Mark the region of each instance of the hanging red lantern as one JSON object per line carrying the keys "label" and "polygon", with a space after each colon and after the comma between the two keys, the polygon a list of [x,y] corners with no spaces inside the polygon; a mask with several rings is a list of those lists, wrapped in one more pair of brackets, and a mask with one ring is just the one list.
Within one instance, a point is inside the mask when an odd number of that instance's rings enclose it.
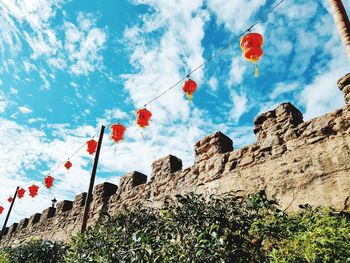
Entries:
{"label": "hanging red lantern", "polygon": [[88,141],[87,142],[87,152],[91,155],[95,153],[96,151],[97,146],[97,142],[93,139],[92,139]]}
{"label": "hanging red lantern", "polygon": [[149,122],[152,115],[152,113],[145,108],[138,110],[136,116],[137,114],[137,118],[136,123],[142,128],[143,128],[149,125]]}
{"label": "hanging red lantern", "polygon": [[0,206],[0,215],[3,213],[4,209],[4,207]]}
{"label": "hanging red lantern", "polygon": [[24,195],[26,191],[24,190],[26,189],[21,188],[20,189],[19,188],[17,192],[18,196],[19,199],[23,198]]}
{"label": "hanging red lantern", "polygon": [[258,70],[257,63],[262,55],[263,55],[262,45],[264,44],[263,36],[258,33],[249,33],[241,38],[240,45],[245,58],[247,60],[255,64],[255,76],[258,76]]}
{"label": "hanging red lantern", "polygon": [[11,196],[7,199],[9,203],[12,203],[13,199]]}
{"label": "hanging red lantern", "polygon": [[54,178],[49,175],[50,176],[48,176],[45,178],[44,179],[45,186],[48,188],[51,188],[53,184]]}
{"label": "hanging red lantern", "polygon": [[38,191],[39,187],[33,184],[33,185],[28,188],[29,190],[29,195],[34,198],[38,193]]}
{"label": "hanging red lantern", "polygon": [[126,130],[125,126],[122,125],[118,123],[116,124],[111,125],[111,139],[116,143],[117,143],[122,140],[123,140],[123,136]]}
{"label": "hanging red lantern", "polygon": [[184,83],[183,88],[182,88],[190,102],[192,102],[193,93],[196,91],[197,87],[197,86],[196,82],[190,79],[189,79]]}
{"label": "hanging red lantern", "polygon": [[68,170],[72,167],[72,163],[68,160],[64,165],[67,170]]}

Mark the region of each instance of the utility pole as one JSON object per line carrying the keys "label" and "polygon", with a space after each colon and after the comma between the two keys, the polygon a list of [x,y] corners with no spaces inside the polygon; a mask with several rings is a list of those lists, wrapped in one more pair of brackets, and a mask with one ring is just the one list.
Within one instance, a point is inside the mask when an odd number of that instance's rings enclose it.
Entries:
{"label": "utility pole", "polygon": [[345,51],[349,60],[350,60],[350,25],[349,18],[347,14],[344,6],[341,0],[328,0],[333,18],[335,22],[336,26],[342,42],[345,47]]}
{"label": "utility pole", "polygon": [[84,210],[82,226],[81,227],[81,233],[85,232],[90,209],[90,205],[92,200],[92,193],[94,185],[96,174],[99,159],[100,151],[102,143],[105,127],[106,126],[102,125],[99,137],[96,153],[95,157],[92,171],[90,181],[89,189],[86,197]]}
{"label": "utility pole", "polygon": [[8,212],[3,226],[2,230],[0,234],[0,242],[2,239],[2,237],[8,221],[10,215],[15,201],[17,196],[17,192],[19,188],[19,186],[17,186],[14,196],[12,201]]}

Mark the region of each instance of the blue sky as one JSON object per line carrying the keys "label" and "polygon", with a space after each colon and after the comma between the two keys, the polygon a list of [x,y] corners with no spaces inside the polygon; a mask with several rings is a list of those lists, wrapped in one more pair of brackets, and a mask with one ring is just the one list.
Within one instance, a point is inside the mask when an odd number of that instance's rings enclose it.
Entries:
{"label": "blue sky", "polygon": [[[168,154],[174,154],[183,160],[185,168],[193,163],[193,144],[207,134],[220,130],[233,139],[236,148],[255,142],[252,119],[259,113],[272,109],[281,102],[290,101],[302,111],[306,120],[344,106],[343,96],[336,86],[336,80],[349,71],[349,66],[325,0],[317,1],[287,0],[252,29],[265,37],[264,55],[259,64],[260,76],[254,78],[254,66],[243,60],[237,37],[260,17],[264,17],[276,1],[266,0],[163,0],[108,0],[102,1],[84,0],[9,0],[0,3],[0,142],[1,169],[0,204],[8,208],[6,200],[18,184],[26,187],[34,182],[42,187],[37,199],[26,198],[17,203],[11,222],[40,211],[49,205],[53,195],[59,200],[70,199],[87,188],[92,161],[83,149],[72,158],[73,168],[68,174],[62,167],[52,174],[57,180],[53,191],[44,190],[41,179],[99,130],[100,125],[120,121],[127,127],[126,140],[116,146],[111,142],[107,131],[102,150],[97,182],[109,181],[117,184],[121,175],[136,169],[150,176],[152,162]],[[148,106],[153,115],[151,126],[144,131],[145,139],[135,124],[135,111],[180,79],[234,38],[235,43],[209,64],[197,71],[192,77],[199,85],[192,104],[186,100],[180,85]],[[346,9],[350,10],[350,2],[344,1]]]}

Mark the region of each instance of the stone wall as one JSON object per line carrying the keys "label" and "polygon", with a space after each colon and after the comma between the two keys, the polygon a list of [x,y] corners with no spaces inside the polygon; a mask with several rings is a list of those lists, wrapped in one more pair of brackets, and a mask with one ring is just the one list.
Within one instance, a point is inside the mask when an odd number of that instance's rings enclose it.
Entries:
{"label": "stone wall", "polygon": [[[298,205],[308,203],[314,206],[326,205],[339,209],[346,209],[350,207],[350,73],[337,82],[340,90],[344,92],[346,104],[343,108],[306,122],[303,121],[301,112],[290,103],[283,103],[275,109],[257,116],[254,121],[257,142],[234,151],[231,139],[220,132],[209,135],[195,144],[195,160],[193,166],[182,169],[182,161],[177,157],[170,155],[156,161],[152,165],[152,173],[148,182],[146,175],[135,171],[129,173],[121,178],[119,187],[110,183],[105,183],[95,186],[88,225],[94,224],[102,213],[112,214],[121,209],[131,208],[137,204],[157,207],[161,205],[165,197],[191,192],[220,194],[224,192],[242,190],[244,194],[252,193],[265,188],[269,196],[276,199],[282,209],[292,212],[298,210]],[[31,237],[37,237],[45,239],[68,241],[71,235],[78,233],[80,229],[86,192],[76,196],[74,201],[65,200],[58,203],[56,208],[49,208],[7,228],[0,246],[16,245]]]}

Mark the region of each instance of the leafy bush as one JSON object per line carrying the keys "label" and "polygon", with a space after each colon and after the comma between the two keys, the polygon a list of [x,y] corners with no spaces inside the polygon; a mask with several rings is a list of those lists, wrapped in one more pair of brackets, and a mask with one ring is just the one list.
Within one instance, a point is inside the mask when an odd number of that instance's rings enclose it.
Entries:
{"label": "leafy bush", "polygon": [[64,257],[66,252],[66,248],[63,244],[55,242],[33,239],[28,242],[23,244],[22,244],[15,248],[5,248],[3,252],[0,255],[0,262],[5,263],[9,262],[14,263],[57,263],[64,262]]}
{"label": "leafy bush", "polygon": [[9,255],[5,252],[0,252],[0,263],[10,263],[8,256]]}
{"label": "leafy bush", "polygon": [[112,217],[107,214],[93,227],[83,234],[75,235],[67,247],[53,242],[34,240],[16,248],[0,251],[0,262],[68,262],[92,262],[96,263],[121,262],[163,262],[167,263],[218,262],[277,262],[350,262],[350,212],[337,212],[329,208],[320,208],[312,209],[309,205],[301,206],[302,210],[297,214],[289,216],[277,208],[277,203],[267,198],[265,192],[262,191],[246,198],[230,193],[220,196],[213,195],[206,197],[192,193],[184,196],[177,195],[175,200],[168,199],[162,208],[149,208],[140,206],[130,211],[120,212]]}
{"label": "leafy bush", "polygon": [[[266,195],[264,191],[246,198],[229,194],[221,196],[210,196],[208,201],[202,195],[191,194],[184,196],[177,196],[177,201],[168,200],[162,209],[146,208],[139,207],[132,211],[121,213],[98,223],[94,229],[90,229],[84,234],[73,238],[68,253],[67,262],[270,262],[333,262],[331,258],[345,261],[350,252],[348,248],[350,240],[349,230],[350,224],[348,213],[321,213],[322,209],[304,209],[300,214],[290,217],[278,209],[275,202],[267,199]],[[317,229],[323,227],[332,233],[325,241],[313,242],[318,237],[324,235]],[[321,250],[318,257],[308,257],[308,252]],[[292,246],[296,240],[300,240],[297,246]],[[315,239],[310,239],[309,235],[313,235]],[[307,243],[301,241],[304,237]]]}
{"label": "leafy bush", "polygon": [[317,208],[313,210],[310,206],[300,206],[305,210],[293,218],[287,230],[288,237],[279,241],[276,245],[276,249],[273,249],[271,256],[272,262],[345,262],[350,262],[350,213],[342,212],[337,212],[328,208]]}

